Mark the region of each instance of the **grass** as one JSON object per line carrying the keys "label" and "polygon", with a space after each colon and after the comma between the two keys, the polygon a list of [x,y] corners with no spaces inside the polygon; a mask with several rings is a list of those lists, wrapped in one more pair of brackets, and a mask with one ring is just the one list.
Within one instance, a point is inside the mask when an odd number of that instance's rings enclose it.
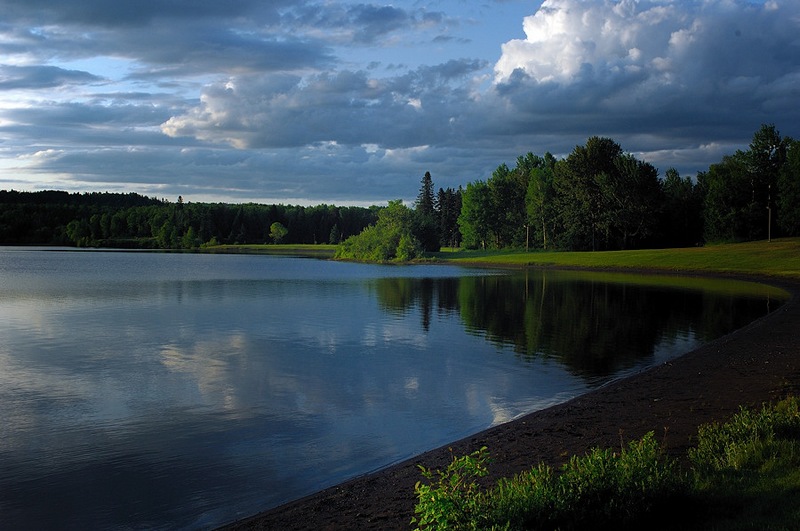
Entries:
{"label": "grass", "polygon": [[572,458],[557,472],[541,464],[515,477],[502,479],[494,486],[483,489],[477,479],[488,474],[489,451],[485,448],[466,456],[456,457],[444,471],[421,468],[424,479],[415,486],[418,501],[412,521],[418,529],[579,530],[587,529],[726,530],[800,530],[800,408],[798,399],[790,397],[772,406],[764,406],[759,412],[743,409],[727,423],[701,426],[697,436],[697,446],[689,451],[690,470],[681,470],[675,460],[666,456],[651,433],[618,451],[593,449],[584,456]]}
{"label": "grass", "polygon": [[328,259],[332,258],[337,247],[336,245],[328,244],[238,244],[234,245],[219,245],[202,248],[203,252],[218,253],[264,254],[276,255],[308,257],[313,258]]}
{"label": "grass", "polygon": [[460,251],[449,249],[434,255],[436,259],[449,263],[469,265],[486,265],[502,267],[549,267],[603,269],[645,269],[657,272],[684,272],[736,274],[765,276],[779,278],[800,279],[800,238],[785,238],[776,240],[728,244],[707,245],[703,247],[599,252],[513,251]]}
{"label": "grass", "polygon": [[[800,238],[783,238],[771,240],[741,243],[708,245],[703,247],[594,252],[531,251],[499,250],[481,251],[444,248],[438,253],[433,253],[426,260],[462,265],[505,267],[550,267],[568,269],[578,269],[649,270],[655,273],[706,273],[740,275],[754,275],[777,278],[800,279]],[[231,253],[246,253],[303,256],[326,259],[332,258],[338,246],[326,244],[254,244],[250,245],[220,245],[204,248],[204,252]]]}

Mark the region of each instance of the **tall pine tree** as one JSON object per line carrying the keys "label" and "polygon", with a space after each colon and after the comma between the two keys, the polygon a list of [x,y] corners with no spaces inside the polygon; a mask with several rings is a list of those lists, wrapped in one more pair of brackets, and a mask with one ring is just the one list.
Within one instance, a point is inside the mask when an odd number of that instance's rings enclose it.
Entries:
{"label": "tall pine tree", "polygon": [[414,234],[420,242],[426,252],[436,252],[440,250],[440,241],[439,228],[437,220],[437,212],[433,181],[430,172],[426,172],[422,179],[419,194],[415,206]]}

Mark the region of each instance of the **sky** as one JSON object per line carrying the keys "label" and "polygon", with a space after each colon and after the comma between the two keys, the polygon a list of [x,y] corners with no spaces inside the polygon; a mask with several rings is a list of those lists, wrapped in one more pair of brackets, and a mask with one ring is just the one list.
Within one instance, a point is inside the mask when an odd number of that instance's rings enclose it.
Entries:
{"label": "sky", "polygon": [[562,158],[593,135],[611,137],[626,151],[664,171],[672,167],[690,178],[749,143],[761,124],[774,124],[782,135],[800,139],[800,0],[656,0],[398,0],[393,3],[315,0],[0,0],[0,189],[130,192],[172,200],[295,204],[378,205],[397,198],[413,202],[425,171],[430,171],[437,190],[487,179],[502,162],[513,166],[518,155],[551,153]]}

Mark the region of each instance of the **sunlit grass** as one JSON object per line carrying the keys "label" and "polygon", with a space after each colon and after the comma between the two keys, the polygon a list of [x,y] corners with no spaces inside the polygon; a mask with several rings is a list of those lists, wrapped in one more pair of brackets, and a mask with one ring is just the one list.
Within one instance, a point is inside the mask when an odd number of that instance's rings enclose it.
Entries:
{"label": "sunlit grass", "polygon": [[[478,251],[447,248],[430,256],[435,260],[453,264],[504,267],[545,267],[611,270],[649,270],[654,272],[691,273],[716,273],[754,275],[792,279],[800,279],[800,238],[785,238],[776,240],[729,244],[708,245],[704,247],[595,252],[523,251],[508,250],[494,251]],[[337,246],[326,244],[261,244],[255,245],[221,245],[204,248],[205,252],[238,253],[250,253],[303,256],[328,259],[333,257]]]}
{"label": "sunlit grass", "polygon": [[800,238],[787,238],[776,240],[729,244],[709,245],[703,247],[599,252],[491,251],[453,251],[437,253],[435,258],[452,263],[520,267],[526,266],[607,269],[645,269],[663,272],[688,272],[760,275],[783,278],[800,278]]}
{"label": "sunlit grass", "polygon": [[800,530],[800,505],[796,502],[800,491],[800,404],[797,398],[790,397],[772,406],[765,406],[759,411],[743,409],[728,422],[705,425],[698,430],[697,443],[689,452],[690,470],[681,470],[677,460],[664,454],[652,432],[618,450],[594,448],[582,456],[573,456],[558,472],[542,464],[534,465],[531,469],[483,488],[476,479],[487,475],[490,462],[489,449],[485,448],[466,456],[456,457],[445,470],[432,471],[421,466],[424,480],[417,483],[415,489],[418,498],[413,523],[426,530],[447,529],[562,530],[608,529],[701,530]]}
{"label": "sunlit grass", "polygon": [[206,247],[202,250],[206,252],[219,253],[265,254],[310,257],[327,259],[332,258],[337,247],[336,245],[328,244],[239,244],[237,245],[221,245]]}

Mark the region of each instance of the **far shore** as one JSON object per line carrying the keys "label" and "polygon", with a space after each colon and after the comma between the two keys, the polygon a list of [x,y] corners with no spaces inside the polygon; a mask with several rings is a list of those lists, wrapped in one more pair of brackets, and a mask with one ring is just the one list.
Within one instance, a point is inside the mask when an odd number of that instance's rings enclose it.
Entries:
{"label": "far shore", "polygon": [[[671,272],[713,278],[733,276],[778,287],[790,293],[790,299],[777,310],[745,327],[669,362],[628,378],[622,379],[579,397],[492,428],[376,472],[321,491],[305,498],[247,517],[223,527],[227,530],[262,529],[409,529],[415,503],[414,484],[421,479],[417,465],[442,469],[454,455],[464,455],[486,445],[491,455],[489,482],[524,471],[539,463],[558,466],[572,455],[581,455],[593,447],[612,448],[652,431],[665,446],[668,453],[680,459],[684,458],[700,425],[714,421],[724,421],[743,407],[754,407],[800,393],[800,335],[795,333],[800,320],[800,277],[793,275],[756,275],[733,272]],[[643,267],[635,270],[640,273],[664,274],[664,270]],[[631,271],[628,267],[612,270]]]}

